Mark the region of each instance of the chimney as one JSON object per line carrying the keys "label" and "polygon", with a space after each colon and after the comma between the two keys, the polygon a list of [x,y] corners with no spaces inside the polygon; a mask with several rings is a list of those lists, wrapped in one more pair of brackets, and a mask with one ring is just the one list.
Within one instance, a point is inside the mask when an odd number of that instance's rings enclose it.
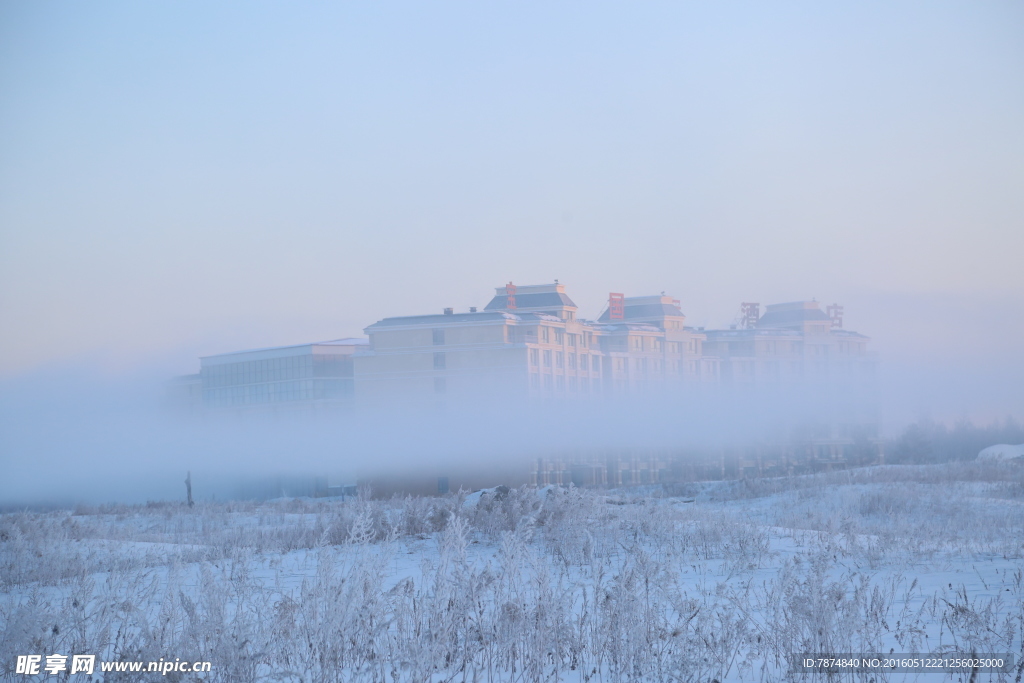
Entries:
{"label": "chimney", "polygon": [[443,311],[444,315],[453,315],[454,313],[454,309],[449,307],[450,308],[444,308]]}
{"label": "chimney", "polygon": [[477,307],[470,307],[469,312],[472,313],[476,313],[477,311]]}
{"label": "chimney", "polygon": [[620,293],[610,293],[608,311],[610,320],[624,320],[624,294]]}

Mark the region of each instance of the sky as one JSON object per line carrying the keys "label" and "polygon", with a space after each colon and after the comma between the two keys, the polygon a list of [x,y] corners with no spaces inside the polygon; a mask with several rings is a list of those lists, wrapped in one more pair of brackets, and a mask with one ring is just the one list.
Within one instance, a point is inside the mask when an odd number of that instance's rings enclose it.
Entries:
{"label": "sky", "polygon": [[741,301],[768,303],[815,298],[846,305],[846,326],[872,337],[872,347],[903,379],[889,395],[905,414],[1023,415],[1024,343],[1024,5],[1018,2],[279,3],[258,2],[0,3],[0,380],[12,382],[59,372],[165,376],[198,371],[198,355],[352,336],[382,317],[484,306],[497,286],[561,281],[584,317],[597,318],[610,290],[638,296],[664,291],[680,299],[690,325],[721,326],[734,321]]}

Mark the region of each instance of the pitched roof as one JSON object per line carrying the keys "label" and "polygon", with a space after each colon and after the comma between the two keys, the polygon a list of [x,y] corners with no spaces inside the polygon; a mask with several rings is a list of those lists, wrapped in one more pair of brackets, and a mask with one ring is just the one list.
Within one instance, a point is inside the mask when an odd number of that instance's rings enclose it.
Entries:
{"label": "pitched roof", "polygon": [[[638,319],[645,319],[668,316],[673,317],[684,317],[684,315],[678,307],[670,304],[649,304],[629,305],[627,301],[624,310],[625,320]],[[598,322],[611,322],[608,309],[606,309],[599,318]]]}
{"label": "pitched roof", "polygon": [[559,318],[539,312],[519,312],[513,313],[505,311],[484,311],[480,312],[393,317],[385,318],[365,328],[366,331],[384,327],[412,326],[425,325],[433,326],[479,322],[530,321],[543,320],[560,322]]}
{"label": "pitched roof", "polygon": [[[544,308],[549,307],[553,309],[565,307],[577,308],[575,304],[566,294],[559,292],[543,292],[515,294],[516,308],[511,310],[523,309]],[[503,295],[497,295],[485,306],[484,311],[501,310],[507,310],[508,297]]]}
{"label": "pitched roof", "polygon": [[604,323],[598,323],[597,329],[606,332],[635,331],[646,331],[661,332],[662,330],[658,327],[650,324],[642,323],[633,323],[616,321],[612,324]]}
{"label": "pitched roof", "polygon": [[824,312],[819,309],[813,308],[803,308],[799,309],[783,310],[774,311],[770,310],[763,315],[758,321],[758,327],[779,327],[798,326],[805,322],[812,321],[830,321],[830,317]]}
{"label": "pitched roof", "polygon": [[501,321],[508,319],[516,319],[516,316],[499,311],[480,312],[445,314],[435,314],[412,316],[389,317],[378,321],[364,329],[368,330],[380,327],[412,325],[430,325],[472,322]]}

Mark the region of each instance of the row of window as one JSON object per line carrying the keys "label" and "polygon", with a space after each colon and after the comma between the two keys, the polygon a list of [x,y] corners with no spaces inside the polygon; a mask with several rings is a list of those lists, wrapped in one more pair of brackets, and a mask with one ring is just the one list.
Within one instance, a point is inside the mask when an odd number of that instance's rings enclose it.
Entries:
{"label": "row of window", "polygon": [[[566,354],[549,350],[529,349],[530,366],[538,367],[542,358],[544,368],[563,369],[600,372],[600,357],[595,355],[581,354]],[[666,371],[680,374],[687,370],[691,373],[696,373],[698,369],[696,361],[671,360],[666,361],[658,358],[635,358],[630,369],[627,358],[617,357],[612,359],[614,371],[626,372],[632,369],[638,373],[662,373]],[[446,370],[446,353],[436,351],[433,355],[433,369],[438,370]]]}
{"label": "row of window", "polygon": [[666,352],[673,355],[679,355],[685,353],[694,354],[698,353],[698,342],[694,340],[685,342],[677,341],[670,341],[666,342],[654,337],[632,336],[627,338],[627,348],[631,351],[636,352],[659,353]]}
{"label": "row of window", "polygon": [[[587,332],[581,334],[569,333],[557,328],[543,325],[539,327],[541,343],[553,343],[562,346],[587,348],[593,345],[593,333]],[[646,351],[661,352],[663,348],[662,340],[651,337],[635,336],[631,338],[630,347],[636,351]],[[692,353],[696,351],[696,342],[692,340],[686,343],[680,342],[667,342],[669,353],[678,354],[683,352],[685,346],[686,350]],[[445,344],[445,329],[433,329],[432,334],[433,345],[438,346]],[[514,336],[515,328],[505,327],[506,341],[515,341],[509,338],[510,331]],[[526,341],[531,341],[534,337],[533,332],[528,329]]]}
{"label": "row of window", "polygon": [[786,352],[795,353],[800,351],[801,347],[801,342],[782,342],[771,340],[760,343],[765,354],[775,354],[781,352],[785,353]]}
{"label": "row of window", "polygon": [[680,354],[684,352],[695,353],[697,349],[696,341],[692,340],[687,342],[671,341],[663,343],[662,340],[652,337],[635,336],[637,337],[631,337],[630,348],[635,351],[661,352],[666,344],[668,353],[673,354]]}
{"label": "row of window", "polygon": [[[572,348],[579,347],[586,348],[592,345],[593,333],[587,332],[582,334],[572,333],[567,333],[563,330],[547,326],[540,326],[540,342],[545,343],[554,343],[558,345],[567,345]],[[436,346],[446,345],[445,329],[433,329],[432,334],[432,343]],[[516,334],[516,329],[505,326],[505,342],[513,341]],[[535,341],[537,335],[531,330],[526,330],[525,334],[520,332],[526,341]]]}
{"label": "row of window", "polygon": [[225,407],[308,400],[343,398],[353,393],[352,379],[317,379],[280,382],[218,388],[204,389],[203,394],[204,403],[211,407]]}
{"label": "row of window", "polygon": [[653,373],[659,373],[668,372],[681,374],[685,371],[696,373],[698,369],[697,361],[670,360],[641,358],[633,359],[632,368],[627,358],[618,357],[613,359],[613,367],[615,371],[622,373],[627,372],[632,369],[638,373],[645,373],[649,371]]}
{"label": "row of window", "polygon": [[540,342],[545,343],[554,343],[558,345],[567,345],[570,347],[581,347],[586,348],[592,345],[593,339],[593,333],[587,332],[581,334],[573,333],[567,333],[560,329],[542,325],[540,328]]}
{"label": "row of window", "polygon": [[211,366],[202,368],[201,373],[203,388],[217,388],[268,382],[274,382],[319,377],[352,377],[352,360],[347,356],[305,355]]}
{"label": "row of window", "polygon": [[600,357],[595,355],[568,353],[548,350],[530,349],[529,353],[530,365],[535,367],[540,365],[541,358],[543,358],[544,367],[567,368],[572,370],[579,369],[585,371],[589,370],[595,372],[600,372]]}

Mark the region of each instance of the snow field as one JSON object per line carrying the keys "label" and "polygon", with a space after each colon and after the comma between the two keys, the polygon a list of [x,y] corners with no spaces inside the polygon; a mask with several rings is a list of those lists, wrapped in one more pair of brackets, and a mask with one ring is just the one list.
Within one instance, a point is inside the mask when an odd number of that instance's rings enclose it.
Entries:
{"label": "snow field", "polygon": [[[223,504],[120,506],[0,516],[0,673],[11,681],[17,654],[95,654],[106,660],[190,659],[214,662],[206,681],[767,681],[814,678],[788,673],[787,655],[800,652],[867,653],[911,652],[1014,653],[1021,662],[1024,623],[1024,468],[1005,463],[953,463],[945,465],[881,467],[788,478],[686,484],[609,492],[546,488],[384,500],[301,500]],[[846,675],[849,680],[936,680],[936,674],[892,674],[887,677]],[[1017,680],[1024,667],[1007,674],[980,674],[976,680]]]}

